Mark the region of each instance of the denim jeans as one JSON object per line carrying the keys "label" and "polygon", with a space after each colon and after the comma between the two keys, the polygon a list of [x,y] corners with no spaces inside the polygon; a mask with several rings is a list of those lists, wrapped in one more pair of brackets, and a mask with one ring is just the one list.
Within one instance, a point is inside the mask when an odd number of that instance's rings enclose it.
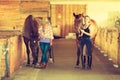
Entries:
{"label": "denim jeans", "polygon": [[81,38],[80,43],[82,56],[83,54],[83,48],[85,44],[87,48],[87,52],[88,54],[86,55],[91,56],[92,56],[92,40],[89,38]]}
{"label": "denim jeans", "polygon": [[48,52],[50,47],[50,43],[40,42],[40,46],[42,53],[41,61],[39,62],[44,63],[44,62],[47,63],[48,62],[47,53]]}

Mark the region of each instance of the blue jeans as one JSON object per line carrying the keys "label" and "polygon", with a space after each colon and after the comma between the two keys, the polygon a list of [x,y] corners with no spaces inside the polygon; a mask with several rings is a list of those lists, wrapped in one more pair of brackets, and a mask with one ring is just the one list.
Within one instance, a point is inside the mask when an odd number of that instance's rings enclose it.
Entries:
{"label": "blue jeans", "polygon": [[81,38],[80,42],[81,52],[83,56],[83,48],[85,44],[87,48],[87,50],[88,56],[92,56],[92,40],[89,38]]}
{"label": "blue jeans", "polygon": [[42,53],[41,61],[39,62],[43,63],[47,63],[48,62],[47,53],[48,52],[50,47],[50,43],[40,42],[40,46]]}

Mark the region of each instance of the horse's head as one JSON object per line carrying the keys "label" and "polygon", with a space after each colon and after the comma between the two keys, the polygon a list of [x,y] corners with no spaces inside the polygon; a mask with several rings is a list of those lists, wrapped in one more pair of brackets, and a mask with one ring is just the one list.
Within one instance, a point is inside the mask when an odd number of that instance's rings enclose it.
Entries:
{"label": "horse's head", "polygon": [[23,30],[23,36],[29,39],[30,39],[30,33],[32,32],[34,24],[33,21],[34,23],[34,17],[32,15],[28,15],[25,20]]}
{"label": "horse's head", "polygon": [[74,19],[74,27],[77,32],[79,32],[79,29],[81,29],[83,25],[83,14],[77,14],[73,13]]}
{"label": "horse's head", "polygon": [[75,18],[75,19],[79,20],[82,16],[82,14],[77,14],[73,13],[73,15]]}
{"label": "horse's head", "polygon": [[25,21],[24,27],[32,27],[33,25],[33,21],[34,19],[32,15],[28,15]]}

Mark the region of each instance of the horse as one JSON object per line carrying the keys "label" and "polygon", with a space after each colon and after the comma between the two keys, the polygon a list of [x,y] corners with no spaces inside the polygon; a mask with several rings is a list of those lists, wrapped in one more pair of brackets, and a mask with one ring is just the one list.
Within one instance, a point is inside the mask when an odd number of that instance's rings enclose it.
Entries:
{"label": "horse", "polygon": [[38,42],[39,38],[37,37],[39,36],[38,31],[38,23],[37,22],[32,15],[28,15],[25,20],[23,30],[23,32],[22,36],[23,34],[23,39],[26,47],[27,57],[27,66],[30,66],[30,50],[32,53],[33,60],[32,64],[35,65],[37,64],[38,60],[39,47]]}
{"label": "horse", "polygon": [[[77,57],[76,66],[74,67],[79,67],[80,61],[79,61],[81,50],[81,48],[79,42],[80,40],[79,35],[81,34],[81,30],[85,24],[84,23],[84,15],[82,14],[77,14],[73,13],[74,19],[74,26],[76,34],[76,38],[77,50]],[[95,29],[96,29],[92,38],[92,45],[93,47],[94,43],[97,31],[97,24],[95,20],[91,19],[90,20],[91,25],[95,27]],[[86,55],[87,53],[87,51],[86,44],[83,48],[83,55]],[[92,47],[92,49],[93,49],[93,48]]]}
{"label": "horse", "polygon": [[80,14],[77,14],[73,13],[74,19],[74,27],[76,35],[76,39],[77,51],[77,56],[76,67],[79,65],[80,61],[79,62],[80,54],[80,49],[79,40],[79,36],[78,35],[80,34],[79,30],[82,26],[83,22],[82,24],[82,18],[80,18],[84,15]]}

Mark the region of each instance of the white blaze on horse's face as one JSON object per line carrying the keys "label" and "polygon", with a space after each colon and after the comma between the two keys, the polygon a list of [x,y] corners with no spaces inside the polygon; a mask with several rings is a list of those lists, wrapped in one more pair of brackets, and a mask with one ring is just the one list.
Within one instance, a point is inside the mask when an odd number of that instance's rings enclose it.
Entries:
{"label": "white blaze on horse's face", "polygon": [[35,43],[36,43],[35,39],[34,42]]}

